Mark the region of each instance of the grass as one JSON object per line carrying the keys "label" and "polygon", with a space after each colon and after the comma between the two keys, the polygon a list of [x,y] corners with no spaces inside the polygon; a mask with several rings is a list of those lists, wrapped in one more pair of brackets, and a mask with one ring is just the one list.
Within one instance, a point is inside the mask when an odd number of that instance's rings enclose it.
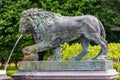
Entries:
{"label": "grass", "polygon": [[19,70],[17,68],[12,66],[13,67],[10,66],[7,70],[7,75],[10,76],[16,72]]}

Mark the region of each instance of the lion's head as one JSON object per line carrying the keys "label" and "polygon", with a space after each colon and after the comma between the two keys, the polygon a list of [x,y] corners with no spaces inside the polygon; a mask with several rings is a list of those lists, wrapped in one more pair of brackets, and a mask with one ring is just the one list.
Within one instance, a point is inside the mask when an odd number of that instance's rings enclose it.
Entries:
{"label": "lion's head", "polygon": [[41,35],[45,33],[47,29],[48,31],[49,27],[48,25],[49,25],[53,22],[56,17],[61,17],[61,15],[56,13],[51,12],[42,10],[43,9],[32,8],[34,9],[29,9],[25,11],[24,10],[21,16],[19,28],[19,32],[23,34],[27,34],[32,33],[34,37],[34,39],[39,41],[41,39]]}
{"label": "lion's head", "polygon": [[25,17],[23,17],[20,19],[19,32],[23,34],[28,34],[32,32],[32,23],[29,18]]}

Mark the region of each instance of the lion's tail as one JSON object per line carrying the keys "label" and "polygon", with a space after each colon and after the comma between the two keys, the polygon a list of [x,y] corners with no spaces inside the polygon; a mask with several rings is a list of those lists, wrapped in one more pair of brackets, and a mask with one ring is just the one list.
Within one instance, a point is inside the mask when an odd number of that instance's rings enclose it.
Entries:
{"label": "lion's tail", "polygon": [[106,35],[105,30],[102,23],[101,22],[100,20],[99,22],[101,30],[101,33],[100,33],[103,38],[106,39]]}

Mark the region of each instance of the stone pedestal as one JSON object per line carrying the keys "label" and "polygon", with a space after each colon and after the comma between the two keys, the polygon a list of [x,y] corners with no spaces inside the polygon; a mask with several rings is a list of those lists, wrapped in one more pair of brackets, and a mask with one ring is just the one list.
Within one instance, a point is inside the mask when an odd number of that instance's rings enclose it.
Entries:
{"label": "stone pedestal", "polygon": [[100,60],[97,61],[92,60],[88,61],[66,61],[62,62],[50,61],[33,61],[19,62],[19,72],[16,73],[11,76],[15,79],[13,80],[115,80],[119,74],[113,69],[113,62],[108,60],[104,61]]}
{"label": "stone pedestal", "polygon": [[116,78],[118,75],[118,73],[114,70],[109,70],[107,71],[51,71],[41,72],[33,71],[35,72],[26,71],[28,72],[20,71],[18,72],[13,75],[13,78],[16,80],[116,80]]}

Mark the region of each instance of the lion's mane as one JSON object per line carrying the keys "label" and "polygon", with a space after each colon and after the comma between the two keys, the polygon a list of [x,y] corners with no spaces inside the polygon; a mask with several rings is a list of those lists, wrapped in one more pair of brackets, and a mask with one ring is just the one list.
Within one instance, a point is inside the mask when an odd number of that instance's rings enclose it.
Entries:
{"label": "lion's mane", "polygon": [[[37,42],[39,42],[42,37],[43,36],[44,36],[45,31],[46,33],[46,29],[48,29],[48,25],[50,25],[55,19],[55,18],[63,16],[57,13],[46,11],[42,9],[32,8],[33,9],[29,9],[27,10],[22,12],[21,19],[23,18],[26,19],[30,19],[25,21],[28,21],[25,23],[29,23],[27,24],[31,23],[34,33],[33,32],[34,38]],[[20,22],[21,24],[23,20],[20,20]],[[31,22],[28,22],[29,21]]]}

